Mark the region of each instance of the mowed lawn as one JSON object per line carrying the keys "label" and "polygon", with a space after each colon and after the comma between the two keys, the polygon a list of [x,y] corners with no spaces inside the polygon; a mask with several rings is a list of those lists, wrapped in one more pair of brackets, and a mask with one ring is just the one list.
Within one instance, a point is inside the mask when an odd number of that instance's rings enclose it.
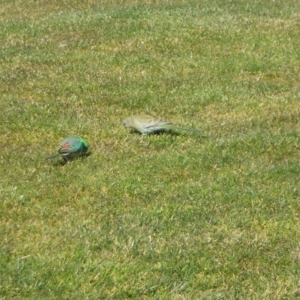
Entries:
{"label": "mowed lawn", "polygon": [[[297,299],[300,295],[300,3],[296,0],[255,1],[237,0],[179,0],[67,1],[0,0],[0,136],[2,145],[0,155],[0,299],[288,299]],[[191,132],[142,136],[123,127],[122,120],[133,114],[150,114],[189,128],[198,128],[203,136],[197,136]],[[44,160],[47,156],[56,153],[58,142],[71,135],[83,138],[90,144],[89,155],[63,164],[62,159]]]}

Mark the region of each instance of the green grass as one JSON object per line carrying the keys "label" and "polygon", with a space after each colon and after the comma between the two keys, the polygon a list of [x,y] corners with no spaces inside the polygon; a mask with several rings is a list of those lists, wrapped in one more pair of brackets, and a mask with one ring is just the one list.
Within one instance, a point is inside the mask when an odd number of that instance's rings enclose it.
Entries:
{"label": "green grass", "polygon": [[[5,1],[0,2],[0,112],[0,134],[2,145],[0,156],[0,299],[296,299],[300,294],[300,239],[299,138],[300,102],[299,1],[220,1],[132,1]],[[193,134],[175,135],[162,134],[143,137],[123,129],[122,120],[131,114],[145,113],[165,118],[183,126],[199,128],[207,138],[199,138]],[[55,151],[57,144],[68,135],[78,135],[89,142],[91,155],[64,165],[43,159]]]}

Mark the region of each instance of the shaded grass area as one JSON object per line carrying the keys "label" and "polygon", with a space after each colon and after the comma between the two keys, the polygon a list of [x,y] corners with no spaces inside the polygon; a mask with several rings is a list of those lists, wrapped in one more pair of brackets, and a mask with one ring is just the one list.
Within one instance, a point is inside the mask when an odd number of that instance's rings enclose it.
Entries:
{"label": "shaded grass area", "polygon": [[[0,295],[4,298],[57,299],[197,299],[291,299],[299,296],[299,112],[299,3],[295,1],[252,2],[242,1],[129,1],[104,1],[100,4],[96,1],[38,1],[0,2],[1,29],[0,112],[0,135],[3,142],[0,158],[1,191],[0,212]],[[135,113],[153,114],[186,126],[196,127],[209,138],[199,138],[192,135],[156,135],[143,137],[125,130],[120,121]],[[62,166],[56,161],[48,162],[43,159],[53,152],[58,142],[69,135],[77,135],[87,140],[91,146],[91,155]]]}

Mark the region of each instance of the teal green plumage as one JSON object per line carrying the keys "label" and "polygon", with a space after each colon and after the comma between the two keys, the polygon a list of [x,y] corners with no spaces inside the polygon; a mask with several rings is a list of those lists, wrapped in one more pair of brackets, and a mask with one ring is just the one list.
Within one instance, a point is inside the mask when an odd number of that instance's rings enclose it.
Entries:
{"label": "teal green plumage", "polygon": [[72,136],[70,136],[62,141],[58,146],[58,150],[57,148],[58,153],[50,156],[46,159],[52,159],[56,157],[60,156],[67,160],[70,158],[73,158],[85,155],[89,147],[88,143],[84,140],[80,138]]}
{"label": "teal green plumage", "polygon": [[199,130],[191,128],[187,128],[174,125],[172,122],[164,121],[160,119],[157,119],[151,116],[147,115],[135,115],[125,119],[122,124],[127,128],[131,128],[139,132],[143,135],[164,131],[192,131],[197,133],[200,134]]}

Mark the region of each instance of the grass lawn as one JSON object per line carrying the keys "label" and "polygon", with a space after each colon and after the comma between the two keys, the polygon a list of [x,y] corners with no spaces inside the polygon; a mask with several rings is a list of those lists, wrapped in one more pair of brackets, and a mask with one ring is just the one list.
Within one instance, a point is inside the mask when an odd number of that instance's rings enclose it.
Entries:
{"label": "grass lawn", "polygon": [[[300,2],[296,0],[255,1],[237,0],[145,0],[11,1],[0,0],[0,136],[2,143],[0,161],[0,299],[297,299],[300,295],[300,13]],[[206,138],[189,133],[179,135],[165,134],[142,136],[123,127],[122,120],[133,114],[148,114],[166,119],[185,127],[198,128]],[[47,162],[46,157],[56,151],[57,144],[69,135],[82,136],[90,145],[90,155],[64,164],[58,159]]]}

